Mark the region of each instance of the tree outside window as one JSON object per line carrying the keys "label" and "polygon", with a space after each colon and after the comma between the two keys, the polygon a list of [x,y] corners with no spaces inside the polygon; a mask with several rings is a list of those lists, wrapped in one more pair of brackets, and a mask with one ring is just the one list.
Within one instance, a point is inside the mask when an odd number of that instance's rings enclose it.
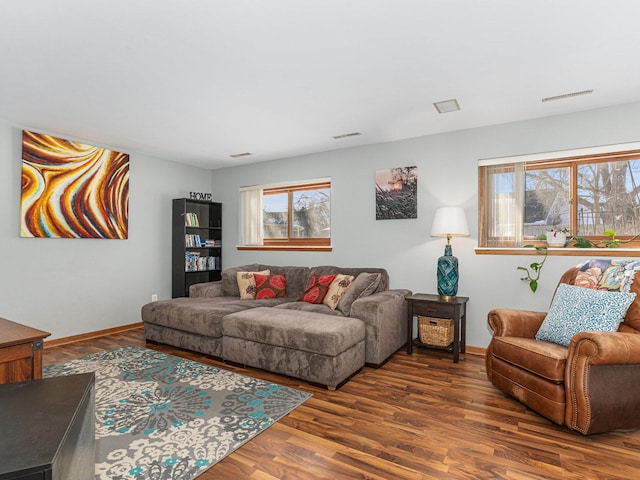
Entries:
{"label": "tree outside window", "polygon": [[[629,240],[640,233],[640,150],[567,158],[553,159],[523,164],[500,164],[480,166],[480,247],[495,246],[520,247],[548,231],[567,229],[572,235],[594,240],[602,239],[605,232],[615,231],[616,238]],[[629,247],[640,247],[633,242]]]}

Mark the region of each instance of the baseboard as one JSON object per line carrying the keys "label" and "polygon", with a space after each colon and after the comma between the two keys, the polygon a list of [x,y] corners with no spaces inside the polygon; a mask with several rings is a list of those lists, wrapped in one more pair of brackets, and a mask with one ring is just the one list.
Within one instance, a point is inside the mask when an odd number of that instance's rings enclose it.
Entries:
{"label": "baseboard", "polygon": [[63,345],[89,339],[105,336],[111,334],[118,333],[142,327],[143,326],[142,322],[135,323],[91,332],[67,337],[45,341],[44,344],[44,349]]}
{"label": "baseboard", "polygon": [[470,346],[465,346],[465,353],[473,355],[485,356],[486,354],[486,348]]}
{"label": "baseboard", "polygon": [[[142,327],[144,323],[140,322],[91,332],[47,341],[44,342],[44,348],[54,347],[89,339],[105,336],[111,334],[118,333]],[[486,348],[471,346],[465,346],[465,353],[472,355],[485,356],[486,352]]]}

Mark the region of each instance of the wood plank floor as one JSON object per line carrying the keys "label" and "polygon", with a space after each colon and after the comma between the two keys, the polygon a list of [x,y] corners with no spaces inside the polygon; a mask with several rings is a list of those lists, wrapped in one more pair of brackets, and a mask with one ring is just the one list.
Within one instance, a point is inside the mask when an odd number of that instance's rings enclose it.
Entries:
{"label": "wood plank floor", "polygon": [[[229,479],[331,479],[515,479],[640,479],[640,431],[607,433],[586,437],[555,425],[499,392],[486,380],[483,357],[462,354],[460,363],[454,365],[449,354],[422,350],[410,356],[398,351],[381,369],[365,368],[337,391],[328,391],[294,379],[258,370],[227,365],[197,354],[169,347],[148,344],[151,348],[313,393],[313,397],[291,413],[201,475],[198,480]],[[66,345],[46,348],[43,355],[45,365],[124,345],[145,345],[142,328]]]}

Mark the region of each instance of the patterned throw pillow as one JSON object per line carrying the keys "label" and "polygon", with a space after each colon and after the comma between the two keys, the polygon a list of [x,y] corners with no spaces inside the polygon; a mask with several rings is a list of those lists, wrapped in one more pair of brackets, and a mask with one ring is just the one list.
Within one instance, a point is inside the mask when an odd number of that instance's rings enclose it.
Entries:
{"label": "patterned throw pillow", "polygon": [[254,274],[256,286],[256,293],[255,298],[258,299],[279,298],[286,297],[286,278],[282,275],[263,275],[259,273]]}
{"label": "patterned throw pillow", "polygon": [[370,295],[374,293],[378,287],[382,279],[381,273],[375,273],[361,272],[356,278],[339,301],[337,307],[345,316],[349,316],[352,304],[356,300]]}
{"label": "patterned throw pillow", "polygon": [[307,288],[298,301],[303,301],[314,304],[321,304],[327,294],[329,287],[335,278],[335,274],[331,275],[313,275],[308,284]]}
{"label": "patterned throw pillow", "polygon": [[340,300],[353,281],[354,277],[350,275],[337,274],[333,281],[329,287],[328,291],[323,301],[323,303],[330,307],[331,309],[335,310]]}
{"label": "patterned throw pillow", "polygon": [[536,335],[536,339],[568,346],[573,336],[579,332],[586,331],[616,332],[636,294],[634,293],[615,292],[600,290],[596,290],[565,284],[559,284],[549,311]]}
{"label": "patterned throw pillow", "polygon": [[626,279],[624,266],[613,266],[607,269],[606,269],[602,276],[598,285],[598,288],[613,291],[622,291],[624,283]]}
{"label": "patterned throw pillow", "polygon": [[597,289],[602,273],[599,267],[593,267],[577,273],[576,280],[575,278],[574,285],[576,286],[593,289]]}
{"label": "patterned throw pillow", "polygon": [[240,293],[240,299],[256,299],[256,284],[254,276],[255,274],[268,275],[270,274],[270,270],[266,270],[258,272],[237,272],[237,281]]}

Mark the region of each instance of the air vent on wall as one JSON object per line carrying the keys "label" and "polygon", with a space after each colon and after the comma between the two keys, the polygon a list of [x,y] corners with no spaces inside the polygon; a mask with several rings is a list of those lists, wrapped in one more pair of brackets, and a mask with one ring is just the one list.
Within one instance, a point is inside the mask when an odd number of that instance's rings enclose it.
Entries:
{"label": "air vent on wall", "polygon": [[239,158],[249,156],[253,155],[252,154],[248,152],[244,152],[244,153],[231,154],[230,157],[233,158]]}
{"label": "air vent on wall", "polygon": [[334,139],[339,139],[351,137],[356,136],[358,136],[362,134],[358,132],[351,132],[353,133],[349,133],[333,136]]}
{"label": "air vent on wall", "polygon": [[569,93],[556,96],[546,97],[541,100],[543,102],[553,101],[558,100],[570,98],[578,96],[591,94],[593,93],[593,89],[589,89],[591,90],[587,90]]}

